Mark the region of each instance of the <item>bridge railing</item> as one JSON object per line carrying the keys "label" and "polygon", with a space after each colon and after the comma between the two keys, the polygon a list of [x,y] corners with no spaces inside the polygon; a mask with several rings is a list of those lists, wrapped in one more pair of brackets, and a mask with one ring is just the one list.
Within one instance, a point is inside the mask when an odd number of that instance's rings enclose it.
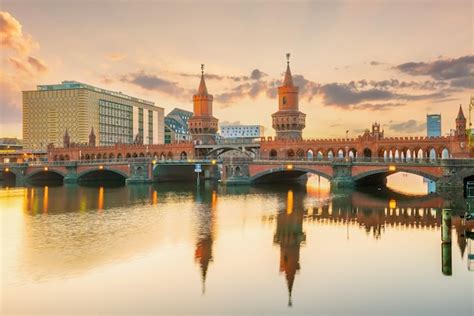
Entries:
{"label": "bridge railing", "polygon": [[139,157],[137,158],[111,159],[76,160],[47,161],[35,161],[19,163],[0,163],[0,168],[8,168],[26,166],[60,166],[83,165],[117,164],[130,163],[144,163],[167,164],[214,164],[223,162],[221,159],[168,159],[162,160],[149,157]]}
{"label": "bridge railing", "polygon": [[416,158],[391,158],[375,157],[371,158],[359,157],[354,158],[350,157],[321,158],[317,157],[312,158],[304,157],[293,157],[289,158],[280,159],[264,158],[257,158],[252,161],[259,162],[288,162],[286,163],[296,162],[329,163],[367,163],[374,164],[372,163],[389,164],[432,164],[434,165],[441,164],[446,161],[462,163],[473,163],[474,159],[466,158],[458,158],[440,159],[424,158],[420,159]]}

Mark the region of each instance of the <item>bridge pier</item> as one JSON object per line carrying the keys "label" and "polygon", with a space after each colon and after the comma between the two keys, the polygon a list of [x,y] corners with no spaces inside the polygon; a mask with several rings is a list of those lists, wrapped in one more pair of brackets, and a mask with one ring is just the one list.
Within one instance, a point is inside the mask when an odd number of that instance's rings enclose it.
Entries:
{"label": "bridge pier", "polygon": [[330,181],[331,187],[338,188],[349,188],[355,186],[355,182],[352,176],[352,162],[348,161],[341,162],[334,162],[332,166],[333,168],[333,176]]}
{"label": "bridge pier", "polygon": [[76,184],[78,180],[77,167],[77,162],[71,162],[70,164],[66,165],[66,168],[67,172],[63,179],[63,183],[66,184]]}
{"label": "bridge pier", "polygon": [[149,183],[153,181],[153,171],[152,164],[151,164],[147,162],[133,162],[129,164],[130,171],[130,175],[125,181],[126,184],[145,183]]}

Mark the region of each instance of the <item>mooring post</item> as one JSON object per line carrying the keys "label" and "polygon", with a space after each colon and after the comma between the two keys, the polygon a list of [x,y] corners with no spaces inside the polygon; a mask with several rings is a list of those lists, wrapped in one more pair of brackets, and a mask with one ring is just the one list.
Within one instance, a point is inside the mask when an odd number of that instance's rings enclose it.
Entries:
{"label": "mooring post", "polygon": [[442,263],[442,273],[448,276],[452,275],[452,254],[451,223],[452,223],[451,219],[452,215],[450,209],[443,209],[442,212],[441,235],[442,245],[441,243]]}

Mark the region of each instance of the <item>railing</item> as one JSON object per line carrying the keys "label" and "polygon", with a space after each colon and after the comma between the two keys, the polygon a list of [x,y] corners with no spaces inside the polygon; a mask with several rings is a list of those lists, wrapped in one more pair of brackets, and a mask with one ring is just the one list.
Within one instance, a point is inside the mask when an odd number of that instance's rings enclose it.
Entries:
{"label": "railing", "polygon": [[117,164],[132,163],[143,163],[166,164],[214,164],[223,162],[221,159],[179,159],[181,160],[173,159],[161,160],[148,157],[140,157],[136,158],[114,159],[76,160],[47,161],[35,161],[20,163],[0,163],[0,167],[6,168],[7,167],[34,166],[60,166],[83,165]]}
{"label": "railing", "polygon": [[417,159],[387,158],[380,157],[372,158],[353,158],[349,157],[343,158],[339,157],[331,158],[323,157],[325,158],[319,158],[294,157],[290,158],[280,159],[262,158],[258,158],[251,160],[254,162],[282,162],[295,163],[299,162],[318,163],[326,164],[331,163],[335,163],[374,164],[374,163],[379,164],[431,164],[435,165],[440,164],[444,162],[454,162],[461,165],[466,163],[470,164],[474,164],[474,159],[470,158],[461,158],[437,159],[427,158]]}

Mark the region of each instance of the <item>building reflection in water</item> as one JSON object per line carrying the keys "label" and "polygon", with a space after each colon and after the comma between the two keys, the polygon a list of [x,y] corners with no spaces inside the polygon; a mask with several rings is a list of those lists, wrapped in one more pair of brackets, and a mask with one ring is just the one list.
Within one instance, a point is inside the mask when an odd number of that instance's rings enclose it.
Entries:
{"label": "building reflection in water", "polygon": [[204,294],[206,289],[205,284],[209,265],[213,260],[213,243],[215,236],[217,197],[216,189],[211,191],[210,204],[207,197],[208,195],[208,191],[202,192],[200,186],[197,189],[197,213],[198,219],[197,224],[198,226],[196,247],[194,256],[195,260],[199,265],[201,271],[202,287],[202,293]]}
{"label": "building reflection in water", "polygon": [[288,290],[288,306],[292,306],[292,292],[296,274],[300,269],[300,250],[301,244],[305,242],[306,238],[303,228],[304,209],[303,204],[304,199],[300,192],[297,192],[296,200],[294,191],[290,189],[287,194],[285,209],[279,210],[276,219],[276,231],[274,237],[274,243],[280,246],[280,272],[285,274]]}

